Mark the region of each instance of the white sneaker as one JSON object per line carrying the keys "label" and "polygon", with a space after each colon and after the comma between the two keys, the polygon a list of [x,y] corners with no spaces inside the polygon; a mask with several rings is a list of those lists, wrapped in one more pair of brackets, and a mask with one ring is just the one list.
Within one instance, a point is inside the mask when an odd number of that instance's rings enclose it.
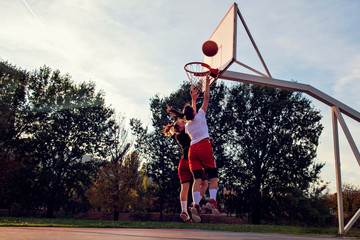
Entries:
{"label": "white sneaker", "polygon": [[206,207],[210,209],[211,209],[213,215],[214,214],[215,216],[219,216],[220,214],[219,210],[218,210],[216,201],[215,201],[211,199],[210,201],[206,203]]}
{"label": "white sneaker", "polygon": [[182,212],[180,215],[180,218],[186,223],[192,222],[191,218],[189,216],[186,212]]}
{"label": "white sneaker", "polygon": [[191,209],[192,217],[193,221],[197,222],[197,223],[201,222],[201,218],[199,212],[199,206],[197,205],[193,206]]}

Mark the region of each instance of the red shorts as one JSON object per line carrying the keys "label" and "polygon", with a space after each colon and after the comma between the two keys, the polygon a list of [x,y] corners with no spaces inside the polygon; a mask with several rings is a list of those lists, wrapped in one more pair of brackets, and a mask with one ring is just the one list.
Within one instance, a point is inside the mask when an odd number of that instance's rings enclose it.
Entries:
{"label": "red shorts", "polygon": [[191,145],[189,150],[190,170],[192,171],[196,170],[212,168],[216,168],[216,165],[212,147],[211,144],[208,139],[205,139],[193,145]]}
{"label": "red shorts", "polygon": [[[190,172],[189,160],[182,158],[181,157],[178,168],[178,172],[180,180],[180,183],[183,183],[190,182],[193,176],[191,170]],[[204,171],[202,173],[202,180],[206,180],[206,175]]]}

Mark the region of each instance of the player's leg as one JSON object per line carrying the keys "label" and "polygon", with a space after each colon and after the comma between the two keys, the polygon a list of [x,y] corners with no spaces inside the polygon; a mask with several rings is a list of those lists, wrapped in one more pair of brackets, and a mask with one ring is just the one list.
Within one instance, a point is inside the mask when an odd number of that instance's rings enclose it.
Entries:
{"label": "player's leg", "polygon": [[197,155],[197,149],[196,143],[195,145],[191,145],[189,151],[189,161],[190,169],[193,175],[194,180],[192,189],[193,197],[194,204],[191,210],[192,217],[195,222],[199,222],[201,221],[200,212],[199,201],[200,203],[200,188],[202,181],[202,173],[203,169],[201,163],[198,158]]}
{"label": "player's leg", "polygon": [[206,205],[207,207],[211,209],[213,214],[218,216],[220,214],[217,203],[216,198],[218,186],[217,168],[208,168],[207,167],[206,172],[210,179],[209,190],[210,196],[210,200]]}
{"label": "player's leg", "polygon": [[[204,194],[205,196],[206,191],[208,188],[208,182],[206,174],[204,170],[202,170],[202,181],[200,185],[200,199],[199,204],[203,198]],[[190,168],[189,171],[191,174]],[[191,204],[194,205],[194,202]]]}
{"label": "player's leg", "polygon": [[205,195],[206,191],[207,190],[209,185],[209,181],[207,180],[206,175],[204,171],[201,172],[203,172],[202,176],[203,175],[201,184],[200,185],[200,198],[201,196],[200,200],[201,202],[202,197]]}
{"label": "player's leg", "polygon": [[192,217],[195,222],[199,222],[201,221],[200,212],[200,208],[199,203],[201,199],[200,193],[202,180],[201,177],[201,170],[194,170],[193,173],[194,177],[194,181],[192,189],[193,193],[193,201],[194,203],[191,209],[191,211]]}
{"label": "player's leg", "polygon": [[203,198],[209,186],[209,182],[207,178],[206,174],[204,170],[202,170],[202,181],[200,187],[200,197],[201,195],[200,203]]}
{"label": "player's leg", "polygon": [[[200,178],[196,178],[198,179],[194,179],[193,188],[192,187],[193,195],[193,200],[195,205],[198,205],[201,199],[201,192],[199,192],[203,189],[201,189],[202,179]],[[197,171],[199,170],[195,170],[194,172],[196,175],[196,171]]]}
{"label": "player's leg", "polygon": [[188,201],[188,193],[190,186],[190,182],[184,182],[186,183],[181,183],[180,199],[181,205],[181,212],[180,216],[181,218],[184,222],[188,222],[191,221],[191,220],[188,213],[187,209]]}
{"label": "player's leg", "polygon": [[217,204],[216,198],[218,186],[218,173],[216,165],[212,147],[210,142],[208,141],[202,141],[201,144],[201,149],[200,149],[202,160],[201,158],[201,162],[205,169],[205,172],[210,181],[209,187],[210,199],[211,200],[205,205],[211,209],[213,214],[218,216],[220,213]]}
{"label": "player's leg", "polygon": [[181,210],[182,208],[180,216],[184,222],[191,222],[191,218],[189,216],[187,208],[188,200],[188,193],[192,176],[191,172],[189,170],[189,165],[188,160],[182,158],[179,163],[178,170],[181,186],[180,196]]}

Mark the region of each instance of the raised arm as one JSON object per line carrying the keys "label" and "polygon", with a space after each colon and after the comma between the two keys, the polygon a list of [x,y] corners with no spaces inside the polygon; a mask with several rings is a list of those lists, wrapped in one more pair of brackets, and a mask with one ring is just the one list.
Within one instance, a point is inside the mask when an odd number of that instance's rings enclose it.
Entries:
{"label": "raised arm", "polygon": [[197,90],[198,89],[192,89],[190,93],[190,94],[192,98],[192,108],[193,108],[195,113],[197,112],[196,105],[196,101],[199,96],[199,94]]}
{"label": "raised arm", "polygon": [[201,108],[206,114],[208,103],[209,103],[210,93],[210,77],[209,74],[206,78],[206,82],[203,101]]}

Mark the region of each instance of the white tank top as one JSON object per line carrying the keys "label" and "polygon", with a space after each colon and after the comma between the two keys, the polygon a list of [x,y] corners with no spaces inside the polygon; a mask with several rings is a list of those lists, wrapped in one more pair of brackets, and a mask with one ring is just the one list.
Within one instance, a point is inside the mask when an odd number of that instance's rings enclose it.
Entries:
{"label": "white tank top", "polygon": [[198,113],[195,115],[194,119],[185,124],[185,130],[189,135],[191,139],[191,145],[193,145],[197,143],[206,138],[209,138],[208,128],[206,120],[205,113],[201,108]]}

